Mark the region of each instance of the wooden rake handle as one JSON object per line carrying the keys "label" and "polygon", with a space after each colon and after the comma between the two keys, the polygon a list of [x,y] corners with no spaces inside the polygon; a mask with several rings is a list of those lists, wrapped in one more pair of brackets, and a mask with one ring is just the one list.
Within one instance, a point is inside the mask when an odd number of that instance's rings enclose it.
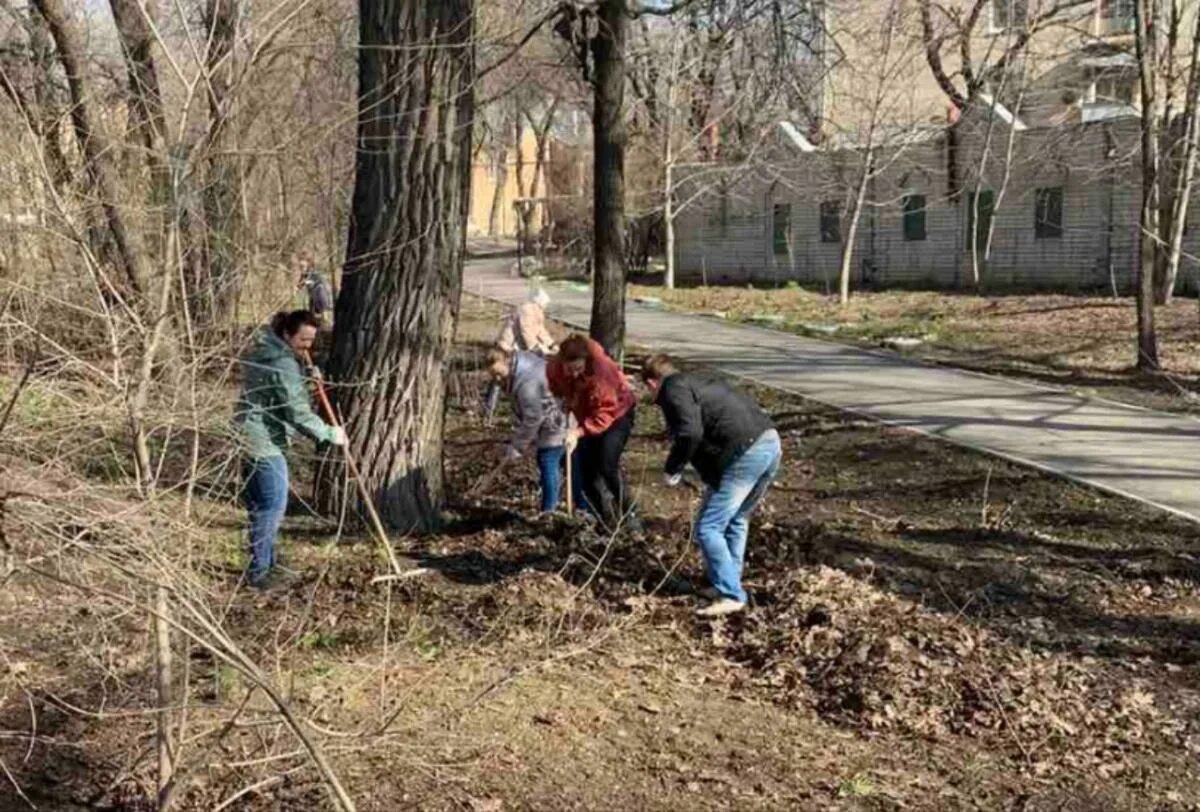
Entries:
{"label": "wooden rake handle", "polygon": [[[355,482],[361,499],[367,510],[377,540],[385,552],[390,567],[397,578],[419,573],[420,570],[402,567],[396,555],[373,500],[361,475],[354,457],[347,443],[343,448],[344,457],[351,476]],[[335,426],[342,426],[329,400],[322,378],[314,377],[318,399],[330,423]],[[305,352],[301,356],[310,369],[315,367],[310,354]]]}

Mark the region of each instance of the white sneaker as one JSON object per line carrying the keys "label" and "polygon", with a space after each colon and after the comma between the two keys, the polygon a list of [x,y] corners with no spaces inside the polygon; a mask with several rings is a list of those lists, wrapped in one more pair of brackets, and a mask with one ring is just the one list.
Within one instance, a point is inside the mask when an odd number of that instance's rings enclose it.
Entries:
{"label": "white sneaker", "polygon": [[721,598],[704,607],[696,610],[696,616],[702,618],[716,618],[723,617],[741,612],[746,609],[746,603],[729,598]]}

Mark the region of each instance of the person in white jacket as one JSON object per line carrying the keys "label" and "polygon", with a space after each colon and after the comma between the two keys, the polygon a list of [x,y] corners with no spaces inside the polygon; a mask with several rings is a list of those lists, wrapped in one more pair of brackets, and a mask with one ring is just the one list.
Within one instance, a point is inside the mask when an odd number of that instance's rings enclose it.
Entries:
{"label": "person in white jacket", "polygon": [[[539,286],[531,294],[529,300],[507,313],[495,346],[506,353],[530,352],[544,358],[554,355],[559,348],[546,327],[545,307],[550,303],[550,296]],[[493,381],[489,386],[485,395],[485,416],[491,418],[498,404],[501,391],[499,385]]]}

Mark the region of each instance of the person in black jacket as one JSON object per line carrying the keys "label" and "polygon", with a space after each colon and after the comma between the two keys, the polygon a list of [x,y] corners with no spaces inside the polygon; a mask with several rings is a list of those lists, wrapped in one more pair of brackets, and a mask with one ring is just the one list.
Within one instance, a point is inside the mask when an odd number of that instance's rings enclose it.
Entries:
{"label": "person in black jacket", "polygon": [[747,599],[741,580],[749,527],[749,517],[776,477],[782,457],[781,440],[771,421],[754,400],[719,377],[703,373],[680,373],[667,355],[655,355],[644,363],[642,377],[663,413],[673,443],[663,471],[667,485],[678,486],[685,468],[690,462],[707,487],[695,530],[714,595],[712,603],[696,613],[706,617],[717,617],[744,610]]}

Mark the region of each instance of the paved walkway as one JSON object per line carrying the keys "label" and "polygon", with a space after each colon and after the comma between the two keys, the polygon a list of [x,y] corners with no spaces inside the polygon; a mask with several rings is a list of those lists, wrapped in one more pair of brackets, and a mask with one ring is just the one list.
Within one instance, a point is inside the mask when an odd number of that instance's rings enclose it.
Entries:
{"label": "paved walkway", "polygon": [[[1200,421],[992,377],[911,362],[898,357],[758,328],[728,323],[712,317],[670,313],[629,302],[626,329],[631,342],[699,362],[719,370],[893,425],[900,426],[1065,476],[1148,503],[1200,522]],[[481,259],[468,264],[465,282],[467,292],[510,303],[521,302],[529,293],[528,281],[508,276],[513,259]],[[565,322],[586,326],[590,318],[591,295],[551,284],[549,315]]]}

